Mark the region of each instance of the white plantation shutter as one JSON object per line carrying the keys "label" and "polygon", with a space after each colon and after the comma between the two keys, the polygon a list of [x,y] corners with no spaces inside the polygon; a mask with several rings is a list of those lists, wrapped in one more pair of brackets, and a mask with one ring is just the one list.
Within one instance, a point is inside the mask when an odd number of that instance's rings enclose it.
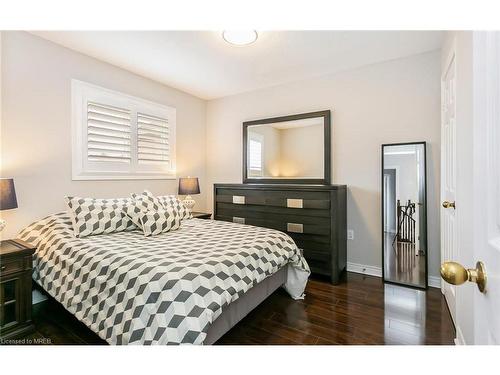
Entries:
{"label": "white plantation shutter", "polygon": [[142,179],[175,178],[175,133],[176,109],[79,81],[72,80],[72,101],[73,179],[79,180],[110,179]]}
{"label": "white plantation shutter", "polygon": [[261,171],[262,169],[262,144],[260,141],[256,140],[250,139],[249,150],[249,159],[250,169],[254,171]]}
{"label": "white plantation shutter", "polygon": [[89,161],[118,161],[131,163],[131,111],[93,102],[88,102],[87,107],[87,156]]}
{"label": "white plantation shutter", "polygon": [[248,131],[248,145],[247,151],[248,165],[249,163],[248,170],[249,176],[256,177],[261,177],[264,173],[264,169],[263,165],[264,159],[263,155],[264,153],[264,136],[256,131]]}
{"label": "white plantation shutter", "polygon": [[168,119],[137,113],[138,139],[138,160],[139,164],[143,163],[150,164],[170,164],[169,127]]}

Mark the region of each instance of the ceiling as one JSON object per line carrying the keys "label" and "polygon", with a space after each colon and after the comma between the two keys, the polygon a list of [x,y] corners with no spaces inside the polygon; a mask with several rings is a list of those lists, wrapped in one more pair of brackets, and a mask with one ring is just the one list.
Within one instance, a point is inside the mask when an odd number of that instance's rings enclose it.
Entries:
{"label": "ceiling", "polygon": [[259,31],[259,39],[253,44],[239,47],[228,44],[221,38],[221,32],[211,31],[39,31],[31,33],[64,46],[205,99],[211,99],[329,74],[362,66],[440,49],[442,40],[442,32],[436,31]]}

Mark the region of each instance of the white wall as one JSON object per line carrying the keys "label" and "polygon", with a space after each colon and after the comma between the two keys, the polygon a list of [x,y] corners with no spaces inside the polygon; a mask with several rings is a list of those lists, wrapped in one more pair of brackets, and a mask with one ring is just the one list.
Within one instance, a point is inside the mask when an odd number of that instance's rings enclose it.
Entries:
{"label": "white wall", "polygon": [[390,154],[385,156],[384,160],[385,162],[385,168],[397,167],[398,173],[396,177],[397,184],[396,189],[396,199],[401,200],[401,205],[405,205],[407,201],[418,202],[418,191],[417,168],[416,154]]}
{"label": "white wall", "polygon": [[128,196],[132,192],[139,192],[146,188],[157,194],[177,193],[177,180],[71,181],[71,79],[77,79],[177,108],[177,168],[179,176],[199,176],[202,189],[202,196],[195,196],[197,203],[196,209],[205,209],[207,203],[205,176],[205,101],[190,95],[65,48],[24,32],[2,32],[2,80],[1,177],[14,177],[19,208],[1,213],[8,223],[2,234],[6,238],[14,236],[20,229],[34,220],[51,213],[66,209],[62,197],[69,195],[104,197]]}
{"label": "white wall", "polygon": [[381,143],[428,141],[428,213],[430,274],[437,276],[440,259],[439,218],[440,140],[440,51],[373,65],[337,74],[232,96],[210,101],[207,106],[207,185],[209,207],[212,207],[212,193],[213,183],[242,182],[242,121],[328,109],[332,110],[332,170],[333,182],[348,185],[348,228],[354,229],[354,240],[348,242],[348,262],[381,267]]}
{"label": "white wall", "polygon": [[311,126],[299,127],[284,129],[280,130],[281,138],[281,153],[280,158],[281,176],[324,178],[324,154],[323,149],[324,129],[323,125],[313,125]]}

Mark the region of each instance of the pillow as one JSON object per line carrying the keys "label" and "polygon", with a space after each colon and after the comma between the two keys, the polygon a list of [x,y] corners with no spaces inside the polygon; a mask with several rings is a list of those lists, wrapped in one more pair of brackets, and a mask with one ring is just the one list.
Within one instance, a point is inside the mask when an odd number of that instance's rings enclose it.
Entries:
{"label": "pillow", "polygon": [[177,212],[172,206],[167,209],[163,210],[163,209],[155,211],[143,211],[139,216],[142,229],[145,236],[152,236],[167,232],[169,231],[178,229],[180,227],[181,221],[180,217]]}
{"label": "pillow", "polygon": [[180,216],[181,220],[187,219],[191,219],[193,217],[191,211],[185,206],[181,200],[174,195],[167,195],[165,196],[158,196],[157,198],[164,208],[167,209],[168,207],[172,207],[178,211]]}
{"label": "pillow", "polygon": [[160,202],[152,193],[147,190],[140,194],[132,194],[132,202],[126,208],[126,213],[127,215],[137,227],[141,227],[140,218],[140,213],[148,211],[154,211],[163,210],[164,208]]}
{"label": "pillow", "polygon": [[104,199],[73,197],[65,197],[65,201],[69,208],[69,212],[72,219],[74,233],[76,237],[82,238],[91,235],[111,233],[137,229],[137,227],[126,214],[126,207],[134,201],[130,198]]}

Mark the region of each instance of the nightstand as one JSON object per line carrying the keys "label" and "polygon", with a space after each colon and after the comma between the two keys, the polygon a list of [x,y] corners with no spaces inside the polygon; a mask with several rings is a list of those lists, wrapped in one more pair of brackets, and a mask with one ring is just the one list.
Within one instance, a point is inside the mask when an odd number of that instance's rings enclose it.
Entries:
{"label": "nightstand", "polygon": [[192,214],[193,218],[204,219],[211,219],[212,215],[211,213],[195,212],[193,210]]}
{"label": "nightstand", "polygon": [[34,327],[31,320],[32,302],[32,258],[35,248],[20,240],[3,240],[0,245],[0,341],[14,338],[25,335],[33,331]]}

